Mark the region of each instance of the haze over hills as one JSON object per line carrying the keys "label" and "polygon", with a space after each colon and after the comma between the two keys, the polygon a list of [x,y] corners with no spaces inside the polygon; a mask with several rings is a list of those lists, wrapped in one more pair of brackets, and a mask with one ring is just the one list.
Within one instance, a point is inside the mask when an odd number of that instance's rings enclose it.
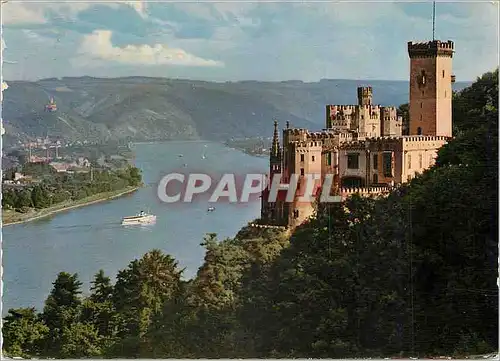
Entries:
{"label": "haze over hills", "polygon": [[[311,84],[300,81],[269,82],[249,81],[220,83],[188,80],[136,77],[105,79],[101,78],[81,77],[77,78],[47,79],[35,82],[7,81],[9,87],[4,93],[3,121],[6,132],[4,139],[6,145],[18,139],[22,140],[36,136],[61,137],[70,141],[81,140],[123,140],[144,141],[202,139],[220,141],[232,138],[270,136],[274,118],[283,123],[288,119],[294,127],[304,127],[318,130],[324,128],[325,104],[356,104],[356,86],[369,85],[373,87],[374,103],[398,106],[408,101],[408,82],[401,81],[322,80]],[[45,112],[45,106],[52,96],[56,102],[58,110],[54,112]],[[469,82],[454,83],[455,91],[469,86]]]}

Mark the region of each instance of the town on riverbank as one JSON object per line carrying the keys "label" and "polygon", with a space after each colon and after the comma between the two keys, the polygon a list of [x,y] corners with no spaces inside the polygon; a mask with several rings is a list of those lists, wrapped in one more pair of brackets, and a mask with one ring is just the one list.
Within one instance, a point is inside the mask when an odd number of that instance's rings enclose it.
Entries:
{"label": "town on riverbank", "polygon": [[[21,223],[49,216],[59,212],[115,198],[133,192],[141,186],[142,179],[140,170],[130,164],[132,152],[127,147],[112,145],[69,144],[62,146],[63,152],[59,151],[60,143],[51,143],[49,139],[29,143],[20,148],[8,151],[6,156],[10,161],[10,167],[2,171],[2,225]],[[45,151],[45,155],[39,154]]]}

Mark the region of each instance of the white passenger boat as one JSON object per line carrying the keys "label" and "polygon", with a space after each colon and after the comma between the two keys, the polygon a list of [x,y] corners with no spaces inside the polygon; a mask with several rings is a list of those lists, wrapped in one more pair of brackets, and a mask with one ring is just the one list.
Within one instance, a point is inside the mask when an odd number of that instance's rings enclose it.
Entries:
{"label": "white passenger boat", "polygon": [[134,216],[124,217],[121,224],[124,225],[139,225],[154,224],[156,221],[156,216],[142,211],[141,212]]}

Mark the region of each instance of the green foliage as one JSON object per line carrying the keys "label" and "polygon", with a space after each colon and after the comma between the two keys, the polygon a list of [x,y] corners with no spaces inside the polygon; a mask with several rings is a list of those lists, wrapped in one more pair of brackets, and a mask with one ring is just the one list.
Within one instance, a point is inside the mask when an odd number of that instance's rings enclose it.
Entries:
{"label": "green foliage", "polygon": [[130,186],[135,187],[139,186],[142,182],[142,175],[138,168],[130,166],[114,171],[104,171],[94,170],[92,180],[90,173],[84,174],[64,175],[56,174],[51,167],[45,164],[30,164],[25,166],[31,173],[37,176],[49,174],[42,183],[21,190],[7,189],[3,191],[2,206],[7,209],[11,209],[20,210],[27,207],[32,207],[38,209],[46,208],[59,203],[72,200],[75,201],[100,193],[120,190]]}
{"label": "green foliage", "polygon": [[49,328],[42,323],[34,308],[26,308],[22,309],[10,309],[7,316],[4,317],[4,321],[2,329],[2,333],[4,342],[3,346],[5,351],[9,356],[28,357],[40,354],[42,342],[48,334]]}
{"label": "green foliage", "polygon": [[458,135],[464,132],[473,130],[479,128],[484,127],[494,132],[498,132],[498,68],[493,72],[489,72],[484,74],[475,81],[471,86],[466,88],[461,91],[454,94],[453,103],[453,117],[454,133]]}
{"label": "green foliage", "polygon": [[[441,150],[434,167],[382,199],[352,197],[343,203],[320,207],[316,216],[290,234],[275,230],[245,227],[233,238],[219,241],[214,233],[207,235],[201,245],[206,249],[204,262],[194,279],[183,282],[176,260],[155,249],[118,272],[115,285],[100,271],[93,280],[89,298],[79,297],[80,285],[76,275],[60,273],[41,315],[37,316],[34,310],[11,311],[5,319],[4,348],[12,355],[64,357],[198,358],[332,358],[453,355],[464,356],[498,350],[498,293],[497,284],[498,236],[498,150],[494,99],[499,97],[492,73],[485,75],[469,88],[455,95],[455,100],[469,116],[457,113],[457,137]],[[137,173],[129,172],[118,177],[125,181],[138,180]]]}
{"label": "green foliage", "polygon": [[409,103],[405,103],[400,105],[397,110],[397,115],[402,117],[402,134],[405,135],[409,135]]}
{"label": "green foliage", "polygon": [[22,172],[23,174],[38,177],[45,175],[52,175],[56,172],[54,168],[49,165],[45,163],[25,163],[22,168]]}

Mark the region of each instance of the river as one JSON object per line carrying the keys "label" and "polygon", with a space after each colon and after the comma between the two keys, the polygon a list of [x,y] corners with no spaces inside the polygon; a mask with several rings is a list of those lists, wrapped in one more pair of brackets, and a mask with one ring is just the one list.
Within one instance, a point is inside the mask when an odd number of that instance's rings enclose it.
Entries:
{"label": "river", "polygon": [[[167,142],[163,143],[135,144],[135,165],[141,169],[146,187],[130,195],[121,198],[60,213],[51,217],[22,224],[3,227],[3,314],[10,308],[27,307],[41,308],[58,273],[62,271],[79,274],[86,295],[93,275],[102,268],[108,276],[114,278],[118,270],[126,268],[130,261],[140,257],[151,249],[157,248],[173,256],[184,270],[185,279],[193,277],[203,261],[204,249],[200,245],[205,233],[217,233],[220,239],[233,236],[250,221],[258,217],[261,205],[257,200],[244,204],[217,203],[215,212],[207,212],[208,204],[204,201],[168,205],[158,200],[156,184],[164,174],[169,172],[194,170],[198,172],[244,174],[248,172],[264,172],[267,168],[267,159],[254,157],[216,143],[200,142]],[[124,227],[119,224],[122,216],[133,215],[141,210],[149,210],[157,216],[156,225],[146,227]]]}

